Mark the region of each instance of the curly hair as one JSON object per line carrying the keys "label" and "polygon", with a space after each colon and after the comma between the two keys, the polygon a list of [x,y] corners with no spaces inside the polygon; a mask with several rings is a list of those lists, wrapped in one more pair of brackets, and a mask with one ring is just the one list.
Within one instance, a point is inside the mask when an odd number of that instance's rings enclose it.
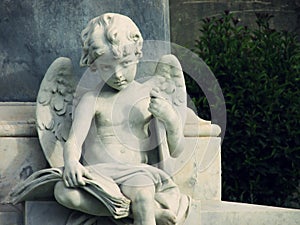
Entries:
{"label": "curly hair", "polygon": [[111,50],[115,58],[120,58],[127,55],[132,47],[134,47],[134,53],[138,58],[142,57],[142,49],[143,39],[141,34],[138,28],[132,20],[126,16],[120,14],[112,13],[106,13],[102,15],[95,18],[90,21],[85,29],[81,32],[82,48],[82,54],[80,62],[80,66],[90,66],[96,59],[107,51]]}

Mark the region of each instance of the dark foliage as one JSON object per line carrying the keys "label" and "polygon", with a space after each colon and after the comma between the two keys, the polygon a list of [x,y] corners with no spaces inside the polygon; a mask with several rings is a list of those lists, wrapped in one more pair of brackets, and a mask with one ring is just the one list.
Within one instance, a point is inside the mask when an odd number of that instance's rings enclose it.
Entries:
{"label": "dark foliage", "polygon": [[[204,60],[214,73],[223,91],[227,110],[227,128],[222,147],[222,175],[223,183],[222,190],[223,200],[227,200],[270,205],[295,207],[300,208],[299,200],[300,196],[300,100],[300,45],[292,32],[282,32],[270,28],[269,22],[273,17],[267,14],[257,14],[257,29],[239,25],[239,19],[227,11],[219,18],[207,18],[202,20],[201,35],[196,42],[196,53]],[[201,111],[200,116],[210,113],[206,98],[192,91],[195,84],[191,80],[187,80],[188,91],[199,111]]]}

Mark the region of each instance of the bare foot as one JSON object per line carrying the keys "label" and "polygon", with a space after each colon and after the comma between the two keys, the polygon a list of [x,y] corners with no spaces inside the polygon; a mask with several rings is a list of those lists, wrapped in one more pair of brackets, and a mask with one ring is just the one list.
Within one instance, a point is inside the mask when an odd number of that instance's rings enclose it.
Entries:
{"label": "bare foot", "polygon": [[174,213],[167,209],[163,209],[159,208],[155,210],[155,216],[156,224],[159,225],[175,225],[176,223],[176,217]]}

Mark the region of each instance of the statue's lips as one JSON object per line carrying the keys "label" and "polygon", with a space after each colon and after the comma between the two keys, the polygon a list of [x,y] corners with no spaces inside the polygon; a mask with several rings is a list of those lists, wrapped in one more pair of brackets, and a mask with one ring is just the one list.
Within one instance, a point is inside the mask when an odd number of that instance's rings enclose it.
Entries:
{"label": "statue's lips", "polygon": [[119,86],[127,84],[127,81],[125,80],[121,80],[123,81],[118,81],[114,82],[114,84]]}

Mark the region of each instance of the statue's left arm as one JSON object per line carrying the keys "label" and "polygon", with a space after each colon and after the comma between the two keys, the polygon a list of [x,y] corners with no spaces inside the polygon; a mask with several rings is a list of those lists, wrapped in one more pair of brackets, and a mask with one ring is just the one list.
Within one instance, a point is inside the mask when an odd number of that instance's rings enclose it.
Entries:
{"label": "statue's left arm", "polygon": [[179,114],[169,102],[165,99],[161,97],[158,90],[157,89],[153,89],[150,94],[151,96],[151,101],[149,106],[149,110],[153,115],[154,117],[163,122],[164,125],[166,130],[167,140],[169,150],[171,157],[178,157],[183,150],[184,140],[183,132],[183,128],[181,118]]}
{"label": "statue's left arm", "polygon": [[[179,60],[173,55],[169,54],[161,57],[157,65],[155,73],[151,80],[153,89],[150,94],[151,100],[149,110],[158,120],[162,122],[166,132],[168,149],[171,157],[178,157],[184,148],[184,142],[183,127],[185,123],[186,113],[186,92],[183,72]],[[160,128],[161,125],[159,121],[157,124],[158,139],[162,138],[160,134],[161,130]],[[160,146],[162,151],[165,152],[164,147]],[[160,145],[164,140],[158,140]]]}

